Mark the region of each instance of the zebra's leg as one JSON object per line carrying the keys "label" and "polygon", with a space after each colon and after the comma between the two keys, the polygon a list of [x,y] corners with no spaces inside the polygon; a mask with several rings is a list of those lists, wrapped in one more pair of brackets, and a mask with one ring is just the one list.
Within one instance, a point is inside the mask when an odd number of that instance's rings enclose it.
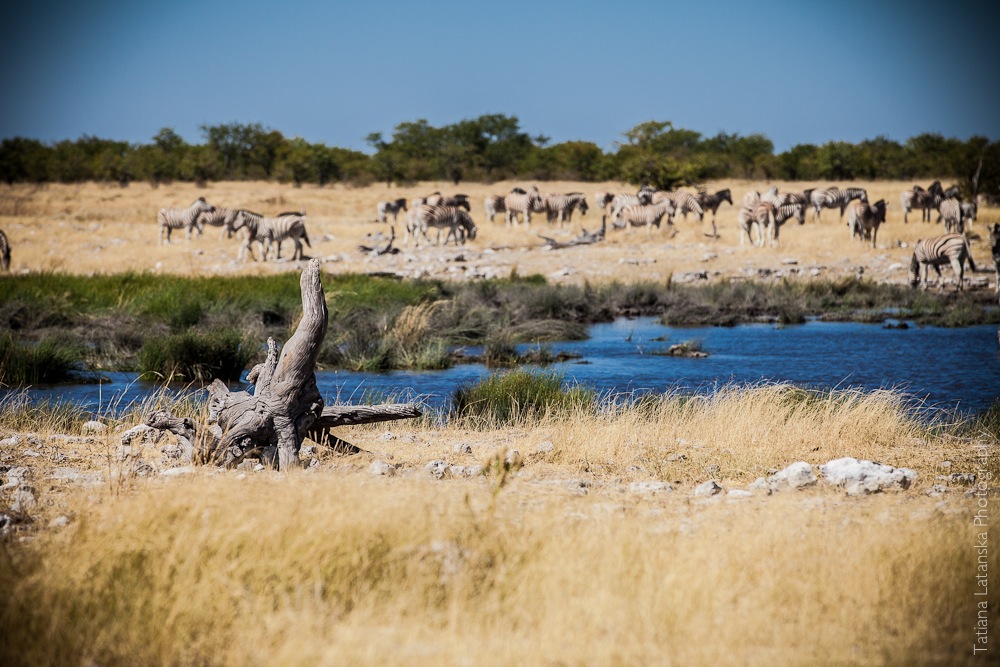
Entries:
{"label": "zebra's leg", "polygon": [[956,291],[964,291],[964,258],[960,257],[952,257],[950,261],[953,270],[957,281],[957,287]]}

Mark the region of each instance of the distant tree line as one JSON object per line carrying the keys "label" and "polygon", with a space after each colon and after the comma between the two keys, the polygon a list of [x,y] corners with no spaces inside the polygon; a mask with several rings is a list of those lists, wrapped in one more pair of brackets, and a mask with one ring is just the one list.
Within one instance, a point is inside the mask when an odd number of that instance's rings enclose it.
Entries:
{"label": "distant tree line", "polygon": [[772,141],[762,134],[740,135],[721,132],[711,138],[662,120],[644,122],[623,133],[623,139],[608,153],[592,142],[572,141],[551,145],[548,137],[527,135],[514,115],[491,114],[436,128],[423,119],[399,124],[389,139],[376,132],[365,137],[373,154],[290,138],[259,124],[202,125],[203,144],[190,144],[169,128],[161,129],[148,144],[134,144],[89,136],[53,143],[18,137],[0,141],[0,178],[8,184],[99,181],[125,184],[143,180],[156,185],[173,181],[272,180],[294,183],[363,185],[375,182],[403,184],[426,180],[490,182],[505,179],[597,181],[615,180],[670,189],[680,185],[696,185],[710,179],[735,178],[836,181],[892,179],[921,181],[933,178],[952,178],[969,194],[974,190],[1000,195],[1000,143],[977,135],[965,141],[926,132],[901,143],[882,137],[857,143],[831,142],[822,145],[802,144],[776,155]]}

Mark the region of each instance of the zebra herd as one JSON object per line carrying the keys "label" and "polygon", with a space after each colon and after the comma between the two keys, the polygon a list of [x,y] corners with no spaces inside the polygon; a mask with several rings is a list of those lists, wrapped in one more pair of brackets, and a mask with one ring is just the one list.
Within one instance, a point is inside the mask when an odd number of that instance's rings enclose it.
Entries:
{"label": "zebra herd", "polygon": [[970,224],[977,219],[978,205],[975,199],[966,202],[962,199],[959,187],[956,184],[945,190],[939,180],[935,180],[927,189],[915,184],[911,189],[904,190],[900,196],[900,203],[904,213],[904,223],[908,223],[908,214],[913,210],[920,208],[922,222],[931,222],[932,210],[938,210],[937,222],[944,222],[947,233],[964,233],[966,223]]}
{"label": "zebra herd", "polygon": [[236,260],[244,260],[248,255],[256,260],[252,245],[257,242],[260,249],[261,261],[266,261],[272,246],[276,246],[275,259],[281,259],[281,242],[291,239],[295,245],[292,260],[304,258],[302,242],[311,247],[306,229],[304,212],[283,212],[271,218],[249,210],[214,206],[207,203],[204,197],[200,197],[187,208],[164,208],[159,211],[157,217],[160,244],[169,243],[172,230],[186,230],[186,238],[190,241],[194,232],[201,235],[205,225],[221,227],[220,237],[231,237],[242,230],[243,238]]}

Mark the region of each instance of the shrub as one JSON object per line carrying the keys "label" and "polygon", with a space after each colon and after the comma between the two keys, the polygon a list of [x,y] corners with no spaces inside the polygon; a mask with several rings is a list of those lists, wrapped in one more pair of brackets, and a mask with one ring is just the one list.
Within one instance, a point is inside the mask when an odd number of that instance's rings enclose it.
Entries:
{"label": "shrub", "polygon": [[78,360],[82,354],[78,346],[56,339],[46,339],[36,343],[17,341],[8,333],[0,337],[0,384],[19,386],[60,383],[71,379]]}
{"label": "shrub", "polygon": [[150,339],[144,344],[139,356],[139,371],[144,374],[157,374],[167,379],[204,382],[217,378],[223,380],[238,380],[254,355],[254,347],[239,333],[229,330],[217,330],[208,333],[191,332]]}
{"label": "shrub", "polygon": [[507,426],[525,422],[555,413],[568,414],[578,410],[593,409],[596,404],[596,392],[582,387],[564,387],[564,378],[556,373],[520,369],[507,372],[495,373],[475,384],[460,387],[452,394],[452,415],[461,419],[469,419],[485,427]]}

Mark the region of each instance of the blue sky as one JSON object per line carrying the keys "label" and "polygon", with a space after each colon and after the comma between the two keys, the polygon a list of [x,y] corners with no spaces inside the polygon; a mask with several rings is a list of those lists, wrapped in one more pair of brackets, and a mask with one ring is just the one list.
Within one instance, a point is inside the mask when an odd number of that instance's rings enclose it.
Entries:
{"label": "blue sky", "polygon": [[24,136],[49,141],[95,136],[147,144],[162,127],[171,127],[192,143],[202,143],[201,124],[259,122],[290,137],[367,151],[363,137],[374,131],[389,136],[398,123],[425,118],[435,127],[494,112],[518,117],[525,132],[550,136],[553,143],[586,139],[608,150],[636,123],[662,119],[709,136],[721,132],[768,135],[779,152],[799,143],[855,142],[881,135],[901,141],[926,131],[964,139],[977,134],[1000,140],[1000,40],[986,2],[764,1],[710,0],[683,3],[647,0],[484,3],[452,0],[339,2],[184,0],[158,3],[93,0],[86,2],[33,1],[5,11],[0,26],[0,137]]}

